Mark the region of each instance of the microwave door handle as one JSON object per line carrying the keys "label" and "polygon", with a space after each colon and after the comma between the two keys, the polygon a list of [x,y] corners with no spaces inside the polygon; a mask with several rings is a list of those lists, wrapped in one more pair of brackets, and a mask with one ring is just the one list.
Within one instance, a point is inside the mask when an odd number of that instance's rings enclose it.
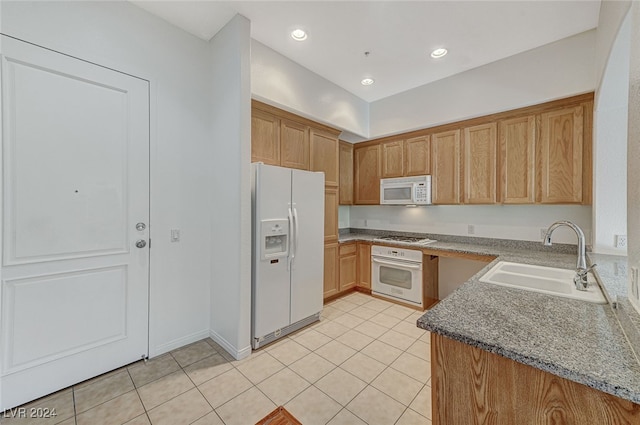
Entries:
{"label": "microwave door handle", "polygon": [[401,263],[395,262],[391,262],[380,260],[376,258],[372,258],[372,262],[385,265],[408,269],[417,269],[417,270],[421,269],[421,265],[416,265]]}
{"label": "microwave door handle", "polygon": [[294,225],[294,253],[292,257],[292,264],[295,258],[295,254],[297,253],[297,251],[299,240],[299,221],[298,216],[297,209],[295,206],[296,204],[294,203],[293,211]]}
{"label": "microwave door handle", "polygon": [[288,209],[288,224],[289,229],[288,242],[288,249],[289,253],[287,261],[287,271],[291,271],[292,264],[295,256],[295,253],[292,246],[292,242],[294,229],[294,220],[291,206]]}

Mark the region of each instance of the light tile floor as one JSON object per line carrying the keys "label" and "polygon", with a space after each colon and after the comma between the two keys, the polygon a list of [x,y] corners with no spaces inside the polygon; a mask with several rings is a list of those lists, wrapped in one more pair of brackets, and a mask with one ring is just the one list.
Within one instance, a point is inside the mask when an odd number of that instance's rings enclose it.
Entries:
{"label": "light tile floor", "polygon": [[3,425],[23,424],[102,425],[183,425],[252,425],[282,404],[305,425],[430,425],[431,405],[429,333],[416,327],[420,312],[358,293],[353,293],[325,305],[321,321],[252,353],[249,358],[237,362],[211,339],[200,341],[153,359],[145,363],[139,362],[82,383],[31,403],[24,407],[56,409],[57,417],[47,419],[29,419],[5,418],[0,421]]}

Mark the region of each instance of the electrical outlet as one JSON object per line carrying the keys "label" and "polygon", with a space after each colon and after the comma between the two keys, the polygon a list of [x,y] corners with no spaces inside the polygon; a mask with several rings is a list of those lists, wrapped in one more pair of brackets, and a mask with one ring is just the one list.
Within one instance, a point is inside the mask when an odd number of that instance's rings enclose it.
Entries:
{"label": "electrical outlet", "polygon": [[180,230],[178,229],[171,229],[171,242],[179,242],[180,240]]}
{"label": "electrical outlet", "polygon": [[623,276],[627,274],[627,267],[626,262],[616,262],[618,261],[614,262],[614,275],[617,276]]}
{"label": "electrical outlet", "polygon": [[618,248],[626,248],[627,246],[627,235],[615,235],[615,247]]}
{"label": "electrical outlet", "polygon": [[365,228],[368,227],[368,220],[366,219],[364,219],[364,226]]}
{"label": "electrical outlet", "polygon": [[475,226],[473,224],[469,224],[468,227],[468,234],[471,235],[475,234]]}

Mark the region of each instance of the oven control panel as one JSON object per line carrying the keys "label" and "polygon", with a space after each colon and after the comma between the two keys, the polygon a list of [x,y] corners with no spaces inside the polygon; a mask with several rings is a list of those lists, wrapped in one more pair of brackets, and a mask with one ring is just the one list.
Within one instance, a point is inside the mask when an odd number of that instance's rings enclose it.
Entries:
{"label": "oven control panel", "polygon": [[381,257],[402,259],[408,261],[422,262],[422,251],[409,249],[375,245],[373,245],[372,248],[371,255]]}

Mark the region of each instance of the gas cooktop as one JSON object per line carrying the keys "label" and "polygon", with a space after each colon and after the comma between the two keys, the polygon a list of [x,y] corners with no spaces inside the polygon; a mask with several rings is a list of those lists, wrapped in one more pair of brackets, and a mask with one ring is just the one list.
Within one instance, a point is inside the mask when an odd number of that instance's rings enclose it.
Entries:
{"label": "gas cooktop", "polygon": [[431,239],[425,238],[414,237],[404,236],[383,236],[378,238],[374,239],[374,242],[392,242],[417,245],[424,245],[435,242],[437,241]]}

